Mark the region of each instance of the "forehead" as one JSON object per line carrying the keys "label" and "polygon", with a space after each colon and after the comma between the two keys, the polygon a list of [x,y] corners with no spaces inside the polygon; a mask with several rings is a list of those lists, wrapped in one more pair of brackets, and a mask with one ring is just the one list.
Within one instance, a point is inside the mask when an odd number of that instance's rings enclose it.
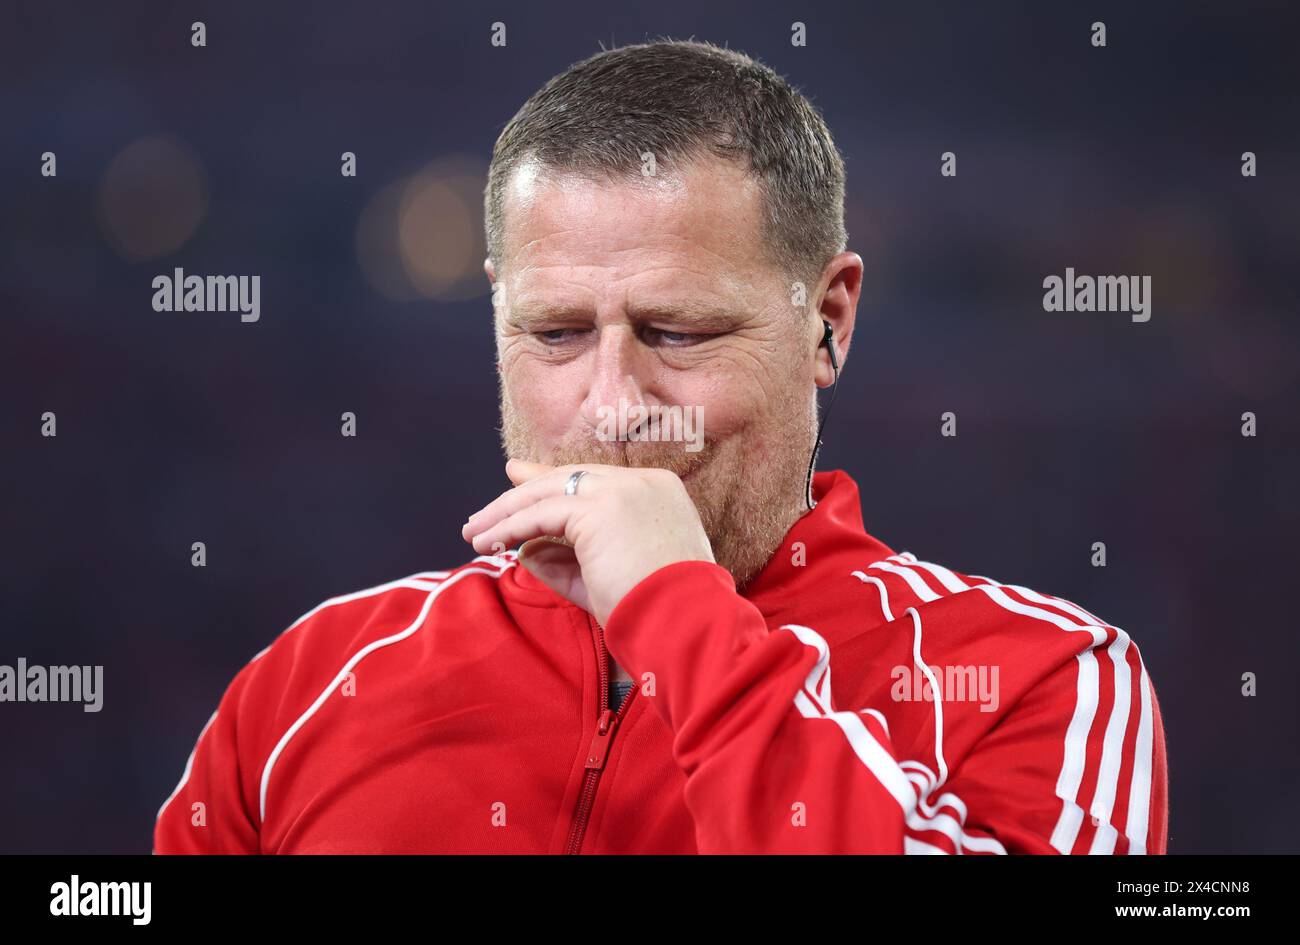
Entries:
{"label": "forehead", "polygon": [[693,283],[725,292],[728,285],[751,285],[766,273],[767,263],[762,250],[762,195],[759,183],[735,164],[719,160],[698,160],[652,178],[596,179],[526,164],[515,171],[507,185],[504,202],[504,252],[509,276],[540,289],[548,282],[582,279],[584,273],[609,281]]}

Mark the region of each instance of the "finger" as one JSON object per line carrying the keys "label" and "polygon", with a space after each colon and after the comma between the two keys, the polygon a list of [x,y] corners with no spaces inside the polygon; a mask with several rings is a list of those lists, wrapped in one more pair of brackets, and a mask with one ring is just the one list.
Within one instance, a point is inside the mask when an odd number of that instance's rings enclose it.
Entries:
{"label": "finger", "polygon": [[570,465],[552,467],[541,464],[530,464],[536,468],[548,470],[548,474],[531,479],[505,492],[482,509],[470,516],[462,528],[462,537],[469,540],[476,534],[508,515],[548,495],[562,495],[570,477],[579,469],[587,473],[580,488],[591,489],[594,484],[591,480],[619,468],[594,464]]}
{"label": "finger", "polygon": [[571,496],[553,496],[536,502],[508,516],[474,537],[471,542],[476,551],[484,553],[499,541],[508,549],[532,539],[548,536],[568,540],[567,529],[574,513],[580,511],[583,504]]}
{"label": "finger", "polygon": [[558,594],[589,613],[592,607],[576,556],[572,547],[552,539],[537,539],[524,543],[520,548],[519,561],[526,562],[529,571]]}
{"label": "finger", "polygon": [[469,517],[462,529],[462,537],[469,540],[506,517],[548,496],[562,495],[567,482],[572,473],[567,467],[556,470],[550,475],[532,479],[503,493],[482,509]]}
{"label": "finger", "polygon": [[550,465],[512,458],[506,462],[506,472],[511,481],[518,485],[553,471],[556,467]]}

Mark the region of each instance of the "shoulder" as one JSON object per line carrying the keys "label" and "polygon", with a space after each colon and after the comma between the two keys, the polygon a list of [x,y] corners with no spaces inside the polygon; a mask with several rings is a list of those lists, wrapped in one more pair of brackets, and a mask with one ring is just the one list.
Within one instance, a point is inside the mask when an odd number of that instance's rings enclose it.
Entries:
{"label": "shoulder", "polygon": [[1167,773],[1163,726],[1155,689],[1137,646],[1124,629],[1070,600],[1020,585],[959,571],[905,552],[873,562],[854,575],[875,588],[887,621],[900,633],[893,645],[907,650],[935,691],[942,693],[945,751],[956,752],[963,743],[970,751],[961,763],[968,790],[982,779],[1003,802],[1017,802],[1022,818],[1039,806],[1040,832],[1058,852],[1164,852],[1167,827]]}
{"label": "shoulder", "polygon": [[1068,599],[984,576],[966,573],[935,562],[923,560],[907,551],[871,563],[853,575],[876,590],[883,618],[888,622],[900,620],[920,625],[933,644],[947,643],[965,648],[991,644],[1006,658],[1016,651],[1041,664],[1057,664],[1098,648],[1108,649],[1112,656],[1140,660],[1135,643],[1124,629]]}
{"label": "shoulder", "polygon": [[475,590],[465,578],[479,573],[496,579],[516,565],[514,551],[497,556],[482,556],[451,570],[417,572],[370,587],[327,598],[296,618],[239,670],[226,687],[212,716],[200,733],[180,783],[160,809],[159,817],[188,781],[194,765],[230,765],[241,774],[246,810],[264,813],[267,784],[272,766],[282,749],[369,653],[419,633],[437,600],[461,583],[471,595],[484,593],[482,586]]}
{"label": "shoulder", "polygon": [[277,686],[297,676],[319,677],[321,672],[334,673],[357,654],[400,640],[402,636],[418,630],[439,598],[470,575],[483,574],[496,578],[516,565],[516,552],[510,550],[500,555],[481,556],[452,569],[416,572],[370,587],[327,598],[300,615],[285,628],[241,670],[240,676],[274,680]]}

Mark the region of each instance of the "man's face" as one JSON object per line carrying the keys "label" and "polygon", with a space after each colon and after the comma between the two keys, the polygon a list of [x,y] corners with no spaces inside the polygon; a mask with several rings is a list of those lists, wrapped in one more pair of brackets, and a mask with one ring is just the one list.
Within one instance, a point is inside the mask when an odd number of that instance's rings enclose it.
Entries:
{"label": "man's face", "polygon": [[[786,277],[767,262],[760,243],[761,196],[758,184],[730,163],[710,161],[693,163],[671,177],[600,183],[525,166],[515,173],[506,192],[504,260],[493,276],[504,444],[508,456],[554,464],[586,463],[667,468],[680,475],[701,516],[716,558],[742,584],[761,569],[801,510],[808,459],[815,438],[814,357],[821,323],[804,308],[795,309]],[[677,406],[702,420],[703,448],[698,443],[609,440],[621,402],[633,406]]]}

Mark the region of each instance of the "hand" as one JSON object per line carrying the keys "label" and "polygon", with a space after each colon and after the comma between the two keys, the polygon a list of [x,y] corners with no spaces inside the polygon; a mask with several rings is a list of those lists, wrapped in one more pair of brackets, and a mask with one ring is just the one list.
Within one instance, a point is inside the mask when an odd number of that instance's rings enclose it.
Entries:
{"label": "hand", "polygon": [[[520,557],[537,577],[563,597],[592,614],[602,626],[622,598],[643,579],[668,564],[690,560],[714,561],[713,553],[694,504],[677,474],[658,468],[634,468],[586,464],[557,467],[513,459],[506,463],[506,473],[516,485],[470,517],[461,532],[479,554],[489,553],[498,542],[508,548],[524,541]],[[572,472],[586,470],[574,495],[563,494]]]}

